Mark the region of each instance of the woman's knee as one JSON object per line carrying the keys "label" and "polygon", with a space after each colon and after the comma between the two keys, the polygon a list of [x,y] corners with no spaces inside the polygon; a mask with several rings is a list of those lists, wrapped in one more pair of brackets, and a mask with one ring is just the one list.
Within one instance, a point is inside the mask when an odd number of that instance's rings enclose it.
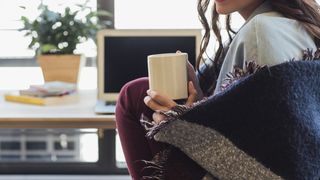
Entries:
{"label": "woman's knee", "polygon": [[117,109],[116,113],[120,111],[123,112],[121,113],[131,111],[131,113],[139,113],[140,110],[141,112],[141,107],[144,106],[143,98],[147,95],[146,92],[148,90],[149,86],[148,77],[143,77],[145,78],[139,78],[131,81],[125,84],[122,88],[119,94],[119,96],[117,102]]}
{"label": "woman's knee", "polygon": [[122,87],[120,92],[119,95],[119,99],[124,98],[132,97],[130,98],[136,99],[133,97],[135,97],[147,94],[146,93],[146,90],[149,88],[148,79],[147,77],[142,77],[144,78],[139,78],[131,81],[127,83]]}

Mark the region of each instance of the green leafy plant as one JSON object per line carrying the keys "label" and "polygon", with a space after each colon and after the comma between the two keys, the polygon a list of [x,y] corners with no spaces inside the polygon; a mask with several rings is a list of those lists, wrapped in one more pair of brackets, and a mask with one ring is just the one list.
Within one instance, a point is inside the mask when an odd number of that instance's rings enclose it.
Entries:
{"label": "green leafy plant", "polygon": [[95,40],[95,37],[98,30],[102,28],[106,28],[106,25],[101,22],[98,17],[105,16],[111,16],[113,15],[106,11],[94,11],[89,7],[85,4],[83,5],[78,5],[79,9],[75,11],[73,11],[68,7],[64,9],[64,13],[55,12],[50,10],[47,6],[43,5],[39,5],[40,15],[36,19],[32,21],[28,18],[24,16],[21,17],[24,26],[20,30],[25,32],[25,36],[31,36],[32,38],[28,48],[35,48],[38,55],[39,54],[72,54],[76,48],[77,44],[85,41],[90,38]]}

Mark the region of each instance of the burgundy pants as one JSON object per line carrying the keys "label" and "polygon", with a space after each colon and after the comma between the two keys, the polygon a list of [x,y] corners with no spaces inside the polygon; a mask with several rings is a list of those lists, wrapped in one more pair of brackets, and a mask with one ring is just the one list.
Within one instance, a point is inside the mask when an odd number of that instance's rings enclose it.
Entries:
{"label": "burgundy pants", "polygon": [[149,170],[143,168],[147,166],[140,160],[151,160],[153,156],[163,148],[164,148],[164,144],[146,138],[145,136],[146,132],[140,123],[140,118],[142,113],[151,119],[153,111],[144,104],[143,100],[149,87],[147,78],[141,78],[136,80],[135,80],[128,83],[123,87],[120,93],[116,108],[116,119],[117,127],[124,154],[128,168],[130,174],[132,178],[136,180],[140,179],[144,175],[150,175],[152,172]]}

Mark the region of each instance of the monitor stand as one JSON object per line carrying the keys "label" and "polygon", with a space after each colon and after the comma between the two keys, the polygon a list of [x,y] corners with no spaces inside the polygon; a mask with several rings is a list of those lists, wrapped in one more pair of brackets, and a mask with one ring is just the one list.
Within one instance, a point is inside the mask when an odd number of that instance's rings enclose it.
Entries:
{"label": "monitor stand", "polygon": [[94,110],[96,114],[115,114],[115,106],[116,108],[115,102],[107,102],[103,100],[97,100],[96,106],[95,106]]}

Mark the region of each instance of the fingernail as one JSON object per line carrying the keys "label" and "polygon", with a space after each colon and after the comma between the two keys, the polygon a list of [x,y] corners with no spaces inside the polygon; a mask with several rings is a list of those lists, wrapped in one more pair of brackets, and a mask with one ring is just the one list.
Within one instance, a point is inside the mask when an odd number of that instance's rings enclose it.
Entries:
{"label": "fingernail", "polygon": [[150,97],[149,96],[145,96],[144,101],[146,104],[150,99]]}
{"label": "fingernail", "polygon": [[151,96],[155,94],[155,91],[151,90],[150,90],[148,94]]}

